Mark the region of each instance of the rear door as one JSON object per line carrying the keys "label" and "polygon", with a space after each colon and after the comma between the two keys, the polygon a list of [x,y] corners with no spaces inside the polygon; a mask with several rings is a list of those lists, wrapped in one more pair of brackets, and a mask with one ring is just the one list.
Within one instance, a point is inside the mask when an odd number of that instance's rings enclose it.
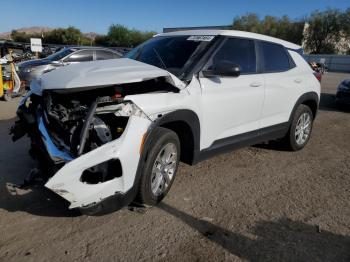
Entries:
{"label": "rear door", "polygon": [[260,119],[264,96],[264,79],[262,75],[258,73],[255,41],[250,39],[227,37],[205,66],[204,70],[209,68],[223,59],[234,63],[240,67],[241,73],[238,77],[219,76],[209,77],[201,77],[200,80],[202,91],[202,95],[201,104],[202,108],[201,125],[201,149],[211,146],[213,142],[225,138],[229,138],[241,134],[246,134],[252,131],[257,131],[260,127]]}
{"label": "rear door", "polygon": [[287,49],[282,45],[269,42],[258,41],[261,67],[265,80],[265,97],[261,120],[261,124],[262,128],[276,125],[288,122],[292,109],[295,103],[303,91],[303,87],[305,86],[305,81],[300,71],[297,67],[289,54]]}

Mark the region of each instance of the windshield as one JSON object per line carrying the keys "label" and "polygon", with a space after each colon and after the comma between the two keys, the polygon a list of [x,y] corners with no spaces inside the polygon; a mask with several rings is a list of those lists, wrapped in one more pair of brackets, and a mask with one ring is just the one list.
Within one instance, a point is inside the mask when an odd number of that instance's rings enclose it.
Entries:
{"label": "windshield", "polygon": [[195,59],[201,56],[210,42],[215,37],[211,36],[192,36],[188,35],[186,36],[165,36],[155,37],[147,41],[129,52],[125,57],[146,63],[167,70],[180,78],[186,69],[192,65]]}
{"label": "windshield", "polygon": [[62,50],[53,54],[52,54],[45,59],[47,59],[53,61],[57,61],[76,51],[77,50],[72,49],[68,49],[66,48]]}

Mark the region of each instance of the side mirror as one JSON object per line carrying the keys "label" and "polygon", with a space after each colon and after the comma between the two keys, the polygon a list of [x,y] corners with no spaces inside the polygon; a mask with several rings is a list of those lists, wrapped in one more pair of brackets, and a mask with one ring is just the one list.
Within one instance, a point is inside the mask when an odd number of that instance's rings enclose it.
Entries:
{"label": "side mirror", "polygon": [[203,70],[202,72],[205,77],[222,76],[237,77],[239,76],[241,71],[240,66],[227,60],[222,60],[212,66],[208,69],[207,70]]}

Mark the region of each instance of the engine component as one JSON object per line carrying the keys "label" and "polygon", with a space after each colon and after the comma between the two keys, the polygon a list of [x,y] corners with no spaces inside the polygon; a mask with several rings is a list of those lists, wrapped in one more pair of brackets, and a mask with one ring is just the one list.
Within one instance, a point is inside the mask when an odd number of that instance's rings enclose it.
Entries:
{"label": "engine component", "polygon": [[92,121],[93,128],[95,131],[97,135],[97,136],[100,140],[101,144],[104,144],[109,142],[112,141],[112,137],[110,129],[105,123],[105,122],[100,119],[99,117],[95,116]]}

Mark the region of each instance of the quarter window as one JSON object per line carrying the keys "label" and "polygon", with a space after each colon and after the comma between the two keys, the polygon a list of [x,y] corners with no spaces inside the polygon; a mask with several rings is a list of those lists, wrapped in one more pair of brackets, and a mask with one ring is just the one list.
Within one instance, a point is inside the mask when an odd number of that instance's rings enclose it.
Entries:
{"label": "quarter window", "polygon": [[290,59],[284,47],[280,45],[264,42],[260,42],[262,57],[263,57],[262,62],[263,71],[266,72],[277,72],[286,71],[290,69],[291,68],[290,63]]}
{"label": "quarter window", "polygon": [[223,44],[219,50],[215,53],[212,59],[212,64],[215,64],[221,61],[228,61],[237,65],[240,66],[241,72],[242,74],[253,73],[257,73],[256,64],[256,58],[254,40],[234,38],[228,38]]}

